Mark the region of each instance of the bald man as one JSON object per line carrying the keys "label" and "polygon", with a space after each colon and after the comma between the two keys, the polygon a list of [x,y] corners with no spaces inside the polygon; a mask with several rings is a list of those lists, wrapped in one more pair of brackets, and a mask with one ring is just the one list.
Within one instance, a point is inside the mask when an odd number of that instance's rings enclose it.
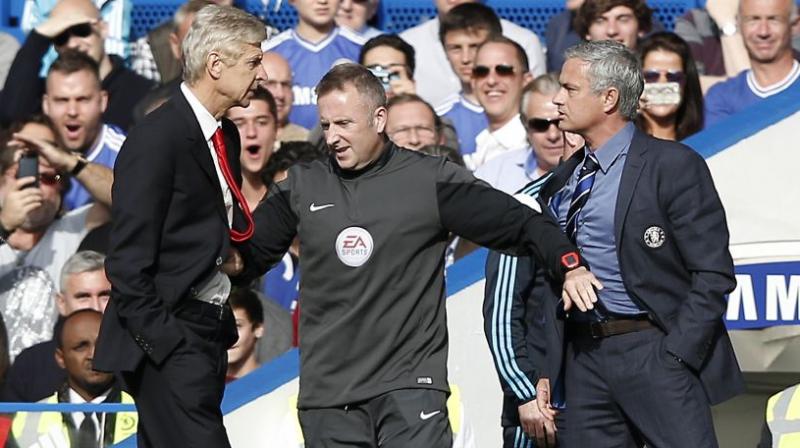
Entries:
{"label": "bald man", "polygon": [[293,74],[287,59],[275,52],[264,52],[262,59],[262,65],[268,76],[268,81],[264,84],[275,100],[277,106],[278,120],[278,130],[276,143],[279,147],[281,142],[292,141],[304,141],[308,139],[309,130],[299,125],[289,122],[289,116],[294,99],[292,88],[293,82]]}
{"label": "bald man", "polygon": [[108,32],[108,25],[102,21],[97,7],[89,0],[61,0],[53,8],[48,19],[31,31],[12,63],[0,100],[0,125],[7,125],[13,121],[22,119],[40,111],[44,82],[39,76],[42,66],[42,59],[52,43],[58,53],[72,48],[87,54],[98,63],[102,87],[109,95],[108,107],[103,115],[103,121],[126,130],[131,124],[133,107],[153,86],[152,82],[126,68],[120,56],[106,54],[104,42]]}

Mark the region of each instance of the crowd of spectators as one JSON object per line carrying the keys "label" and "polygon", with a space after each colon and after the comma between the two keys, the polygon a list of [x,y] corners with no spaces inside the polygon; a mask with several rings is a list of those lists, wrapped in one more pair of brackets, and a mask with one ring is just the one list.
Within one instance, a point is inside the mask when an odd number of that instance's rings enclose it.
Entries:
{"label": "crowd of spectators", "polygon": [[[798,87],[800,34],[797,6],[793,0],[712,0],[678,18],[673,32],[665,30],[644,0],[567,0],[563,12],[551,18],[544,38],[495,14],[490,2],[433,0],[438,15],[398,34],[385,34],[374,26],[379,0],[293,0],[299,21],[294,28],[280,31],[265,22],[269,37],[262,44],[264,68],[269,77],[248,106],[227,111],[240,132],[243,193],[251,210],[292,164],[327,156],[317,117],[315,85],[331,67],[345,60],[364,64],[381,80],[389,98],[386,136],[400,146],[450,158],[465,165],[492,186],[510,193],[554,168],[565,145],[581,146],[583,142],[558,130],[559,114],[551,99],[561,87],[558,76],[565,48],[584,40],[617,40],[639,55],[646,85],[636,122],[643,131],[662,139],[681,140],[711,126],[725,126],[726,119],[760,101]],[[2,317],[0,380],[5,380],[0,397],[7,401],[70,400],[76,392],[85,401],[123,398],[107,378],[95,379],[102,386],[87,392],[78,373],[70,372],[66,343],[80,336],[71,327],[96,324],[97,315],[79,312],[87,308],[102,313],[111,290],[102,268],[107,234],[93,232],[108,223],[114,162],[129,129],[177,92],[182,80],[182,43],[197,12],[205,5],[232,0],[187,0],[172,17],[133,42],[122,11],[137,0],[27,0],[23,27],[27,34],[21,43],[0,33],[0,313]],[[230,379],[241,377],[293,345],[301,293],[298,289],[302,243],[297,240],[282,262],[257,285],[232,293],[231,301],[242,338],[230,352]],[[80,429],[83,418],[77,416],[73,430]]]}

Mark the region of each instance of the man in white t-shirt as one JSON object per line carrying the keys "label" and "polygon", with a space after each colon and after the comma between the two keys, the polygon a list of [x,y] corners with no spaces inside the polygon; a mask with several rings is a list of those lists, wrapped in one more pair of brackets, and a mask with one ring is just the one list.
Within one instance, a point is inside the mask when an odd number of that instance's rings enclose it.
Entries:
{"label": "man in white t-shirt", "polygon": [[[426,62],[417,66],[413,77],[418,81],[417,94],[431,104],[436,105],[442,104],[448,97],[458,94],[461,89],[461,84],[458,77],[452,69],[449,63],[439,37],[439,18],[459,4],[475,2],[479,0],[435,0],[438,16],[405,31],[399,36],[414,47],[417,60]],[[503,35],[520,44],[524,49],[529,61],[529,68],[532,75],[537,76],[545,72],[545,59],[542,47],[536,34],[505,19],[501,19]]]}
{"label": "man in white t-shirt", "polygon": [[[9,338],[9,352],[12,359],[25,348],[50,339],[57,315],[54,298],[57,291],[56,285],[63,264],[77,249],[82,239],[89,230],[108,221],[113,174],[109,168],[83,159],[56,146],[56,136],[49,122],[42,116],[11,126],[13,135],[0,154],[0,202],[3,206],[0,215],[0,310],[5,320]],[[63,201],[72,176],[93,195],[94,203],[63,213]],[[22,153],[38,154],[38,179],[31,176],[17,178]]]}

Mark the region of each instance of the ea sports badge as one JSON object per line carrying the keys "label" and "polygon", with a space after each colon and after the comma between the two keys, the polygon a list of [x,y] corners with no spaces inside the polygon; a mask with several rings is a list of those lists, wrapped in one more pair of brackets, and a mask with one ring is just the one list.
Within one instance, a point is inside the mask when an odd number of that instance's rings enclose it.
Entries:
{"label": "ea sports badge", "polygon": [[341,262],[346,265],[352,267],[358,267],[364,264],[370,257],[374,246],[371,234],[363,228],[359,227],[348,227],[340,232],[336,240],[335,247],[337,255]]}
{"label": "ea sports badge", "polygon": [[657,248],[662,246],[665,240],[665,232],[662,227],[656,226],[652,226],[647,228],[644,234],[644,241],[647,246],[651,248]]}

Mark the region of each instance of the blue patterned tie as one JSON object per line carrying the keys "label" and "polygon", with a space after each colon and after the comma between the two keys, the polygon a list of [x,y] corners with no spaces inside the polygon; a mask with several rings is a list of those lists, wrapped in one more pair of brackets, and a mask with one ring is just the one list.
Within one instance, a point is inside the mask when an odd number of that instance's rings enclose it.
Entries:
{"label": "blue patterned tie", "polygon": [[594,182],[595,175],[600,167],[599,163],[594,154],[590,153],[585,159],[583,165],[579,171],[578,180],[567,214],[566,229],[567,236],[574,245],[576,242],[577,220],[582,209],[588,200],[589,195]]}

